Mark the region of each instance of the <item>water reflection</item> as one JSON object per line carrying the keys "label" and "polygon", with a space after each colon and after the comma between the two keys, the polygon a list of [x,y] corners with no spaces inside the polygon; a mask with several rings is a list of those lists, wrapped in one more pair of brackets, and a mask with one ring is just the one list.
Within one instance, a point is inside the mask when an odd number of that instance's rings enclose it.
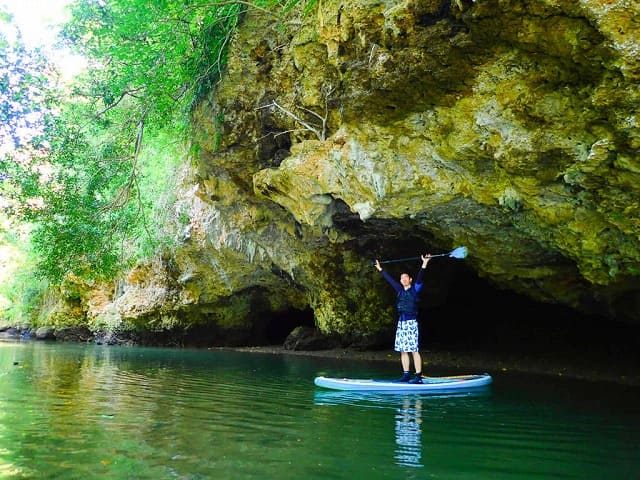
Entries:
{"label": "water reflection", "polygon": [[402,407],[398,408],[395,418],[395,434],[396,448],[394,457],[397,464],[401,466],[416,467],[422,467],[422,405],[422,399],[419,397],[405,397],[402,401]]}
{"label": "water reflection", "polygon": [[418,395],[395,395],[360,392],[330,391],[316,391],[314,399],[317,405],[350,405],[356,407],[387,409],[395,413],[394,417],[395,425],[394,429],[395,439],[394,463],[400,466],[417,467],[422,467],[422,420],[423,398]]}
{"label": "water reflection", "polygon": [[381,393],[317,390],[314,394],[315,405],[336,405],[352,407],[359,410],[366,409],[380,409],[389,411],[389,418],[393,420],[394,443],[393,452],[393,463],[399,467],[423,468],[423,450],[428,443],[423,437],[423,428],[431,421],[438,422],[452,410],[461,409],[469,414],[483,408],[483,399],[491,398],[491,386],[464,392],[422,395],[410,394],[402,394],[398,395]]}
{"label": "water reflection", "polygon": [[640,463],[638,437],[640,418],[637,407],[640,393],[609,387],[603,393],[586,383],[579,390],[563,380],[555,386],[520,378],[510,387],[508,375],[487,390],[458,394],[384,394],[330,391],[316,388],[311,380],[329,360],[222,351],[204,351],[30,343],[6,347],[0,341],[0,478],[69,480],[135,478],[139,480],[234,479],[377,480],[402,479],[547,480],[553,478],[568,480],[637,479]]}

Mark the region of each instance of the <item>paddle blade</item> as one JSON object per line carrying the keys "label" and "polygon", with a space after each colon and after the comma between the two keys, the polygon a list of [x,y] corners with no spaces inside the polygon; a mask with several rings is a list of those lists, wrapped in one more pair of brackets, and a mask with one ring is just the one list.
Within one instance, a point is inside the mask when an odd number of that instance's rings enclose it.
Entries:
{"label": "paddle blade", "polygon": [[463,259],[466,258],[467,254],[467,248],[463,246],[459,247],[458,247],[449,253],[449,256],[455,258],[459,259]]}

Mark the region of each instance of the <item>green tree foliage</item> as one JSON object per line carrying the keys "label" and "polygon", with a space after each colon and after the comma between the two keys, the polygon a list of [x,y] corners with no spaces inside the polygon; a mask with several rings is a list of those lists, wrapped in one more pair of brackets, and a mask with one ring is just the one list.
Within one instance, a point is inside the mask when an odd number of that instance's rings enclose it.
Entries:
{"label": "green tree foliage", "polygon": [[[18,228],[9,222],[5,214],[13,205],[9,200],[14,190],[16,174],[20,171],[14,166],[22,159],[12,156],[16,149],[25,148],[34,137],[42,132],[47,111],[50,106],[50,94],[55,91],[55,76],[51,66],[40,50],[26,48],[18,31],[13,27],[11,15],[0,10],[0,321],[8,321],[12,324],[28,323],[39,306],[45,282],[34,281],[28,249],[24,248],[28,229]],[[33,181],[32,176],[25,176],[25,186]]]}
{"label": "green tree foliage", "polygon": [[94,103],[97,115],[103,115],[109,110],[120,106],[127,98],[126,108],[130,109],[129,117],[136,123],[162,124],[185,118],[175,114],[187,111],[219,80],[226,59],[228,43],[241,15],[247,8],[245,4],[234,2],[209,2],[181,0],[112,0],[104,2],[77,0],[72,5],[72,20],[63,28],[63,36],[68,45],[91,62],[90,74],[77,93]]}
{"label": "green tree foliage", "polygon": [[[62,43],[88,60],[87,72],[76,79],[72,89],[55,109],[56,114],[47,116],[43,134],[31,143],[28,162],[5,162],[1,170],[13,180],[16,211],[22,219],[34,223],[33,238],[40,274],[59,284],[69,272],[85,278],[113,276],[133,259],[131,252],[143,246],[151,252],[160,240],[157,235],[167,218],[158,213],[158,184],[164,182],[166,190],[172,187],[168,156],[181,150],[176,146],[188,135],[189,117],[194,108],[215,86],[223,74],[231,38],[248,8],[257,8],[275,16],[292,8],[299,0],[284,2],[265,0],[252,4],[243,1],[167,0],[76,0],[70,5],[71,19],[62,29]],[[160,180],[159,172],[168,176]]]}
{"label": "green tree foliage", "polygon": [[49,93],[51,91],[53,70],[39,49],[29,49],[25,47],[18,32],[11,30],[11,16],[5,12],[0,11],[0,41],[0,154],[6,154],[11,150],[25,145],[31,134],[41,129],[43,119],[42,114],[47,104]]}
{"label": "green tree foliage", "polygon": [[[85,278],[112,276],[132,258],[131,251],[140,246],[140,238],[146,236],[149,242],[157,241],[158,226],[147,224],[154,209],[154,173],[164,157],[154,163],[144,155],[142,146],[145,141],[150,152],[156,150],[175,152],[174,140],[186,131],[189,111],[220,77],[230,36],[246,6],[236,3],[223,5],[219,8],[182,1],[141,1],[117,0],[106,2],[79,0],[72,4],[72,20],[63,29],[64,41],[89,61],[89,69],[75,84],[70,96],[62,101],[55,115],[46,117],[44,132],[22,151],[5,157],[0,172],[12,180],[2,186],[13,195],[14,211],[22,221],[33,222],[32,240],[38,259],[38,273],[59,284],[69,272]],[[16,111],[11,113],[18,128],[31,107],[16,91]],[[20,72],[27,57],[17,54],[8,59],[7,76]],[[36,86],[30,77],[19,85]],[[174,138],[167,138],[166,131],[171,131]]]}

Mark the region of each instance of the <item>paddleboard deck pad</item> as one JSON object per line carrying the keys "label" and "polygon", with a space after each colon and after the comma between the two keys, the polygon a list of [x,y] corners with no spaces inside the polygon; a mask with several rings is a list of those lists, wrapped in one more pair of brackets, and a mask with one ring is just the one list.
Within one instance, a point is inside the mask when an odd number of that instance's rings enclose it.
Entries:
{"label": "paddleboard deck pad", "polygon": [[404,382],[389,380],[363,379],[335,378],[319,376],[314,379],[315,386],[333,390],[373,392],[384,393],[441,393],[459,391],[466,391],[486,387],[492,383],[492,378],[488,373],[433,377],[423,377],[423,384],[411,384]]}

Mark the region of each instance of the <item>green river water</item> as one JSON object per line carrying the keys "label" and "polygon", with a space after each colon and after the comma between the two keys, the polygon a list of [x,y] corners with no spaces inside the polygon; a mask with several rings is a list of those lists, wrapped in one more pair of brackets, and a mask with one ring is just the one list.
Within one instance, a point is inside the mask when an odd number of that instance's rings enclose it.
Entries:
{"label": "green river water", "polygon": [[623,480],[640,478],[640,392],[637,388],[495,372],[492,388],[478,393],[452,396],[351,394],[320,390],[312,383],[316,375],[395,378],[398,369],[393,364],[218,350],[192,350],[0,341],[0,478],[23,479],[363,479],[530,480],[542,479]]}

